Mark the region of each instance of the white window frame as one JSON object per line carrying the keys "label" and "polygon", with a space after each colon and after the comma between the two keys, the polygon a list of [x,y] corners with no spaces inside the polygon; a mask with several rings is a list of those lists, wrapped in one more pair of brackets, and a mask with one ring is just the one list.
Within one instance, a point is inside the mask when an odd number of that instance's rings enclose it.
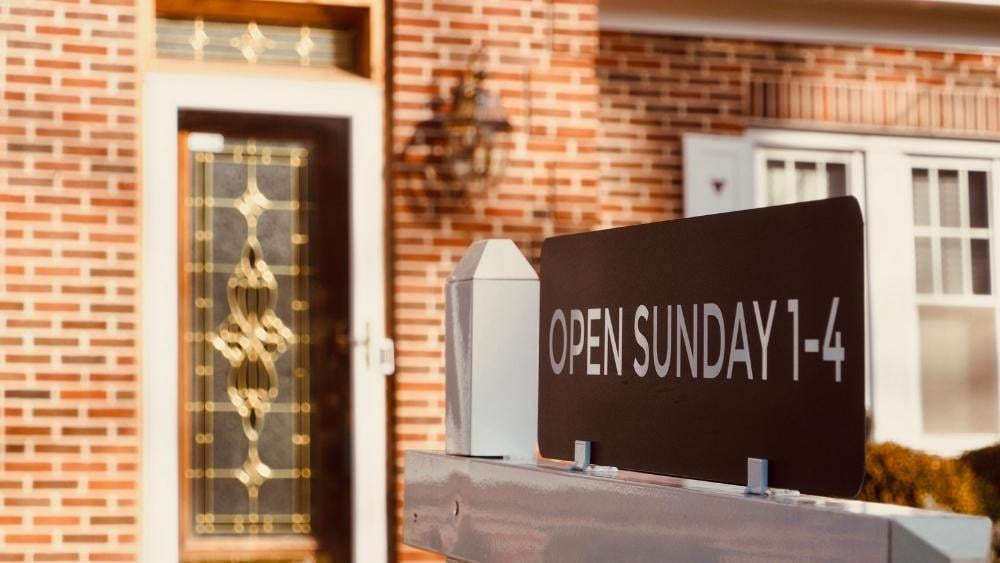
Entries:
{"label": "white window frame", "polygon": [[[891,441],[943,455],[957,455],[967,450],[994,444],[1000,439],[1000,434],[937,434],[924,432],[921,395],[919,337],[915,265],[912,187],[911,169],[915,162],[982,162],[988,172],[991,229],[1000,224],[1000,147],[998,142],[920,137],[887,136],[777,129],[749,129],[745,135],[753,148],[756,163],[754,200],[758,206],[767,204],[765,153],[776,150],[816,151],[851,154],[848,193],[858,198],[865,220],[868,319],[867,326],[868,403],[873,417],[872,439],[876,441]],[[991,287],[994,293],[989,296],[969,296],[997,299],[1000,262],[997,237],[991,245]]]}

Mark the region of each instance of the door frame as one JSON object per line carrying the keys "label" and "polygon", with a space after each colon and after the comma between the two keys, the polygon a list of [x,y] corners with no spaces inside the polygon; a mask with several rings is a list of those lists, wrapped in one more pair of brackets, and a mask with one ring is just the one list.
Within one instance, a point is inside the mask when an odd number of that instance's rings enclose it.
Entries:
{"label": "door frame", "polygon": [[180,73],[152,72],[144,75],[142,112],[141,271],[141,313],[140,317],[142,466],[141,473],[141,560],[149,562],[176,562],[179,558],[179,439],[178,398],[179,377],[178,198],[178,116],[181,109],[231,111],[349,118],[350,123],[350,270],[351,332],[362,339],[352,350],[351,366],[352,436],[352,551],[354,560],[378,563],[388,558],[387,418],[386,383],[373,347],[385,336],[385,269],[382,113],[383,89],[370,83],[321,81]]}

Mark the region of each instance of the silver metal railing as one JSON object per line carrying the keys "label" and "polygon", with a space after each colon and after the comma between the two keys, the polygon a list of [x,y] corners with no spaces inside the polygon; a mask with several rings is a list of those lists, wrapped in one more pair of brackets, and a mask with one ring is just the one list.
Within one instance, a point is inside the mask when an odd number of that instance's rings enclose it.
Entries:
{"label": "silver metal railing", "polygon": [[929,86],[778,79],[753,79],[749,84],[747,110],[751,119],[758,122],[801,122],[893,131],[901,133],[915,133],[932,131],[938,134],[979,137],[1000,137],[1000,91],[984,88],[947,88],[940,86]]}
{"label": "silver metal railing", "polygon": [[805,495],[746,495],[743,487],[623,471],[603,476],[569,470],[570,462],[517,462],[408,451],[405,462],[404,543],[463,561],[735,561],[966,562],[987,560],[991,525],[988,518]]}

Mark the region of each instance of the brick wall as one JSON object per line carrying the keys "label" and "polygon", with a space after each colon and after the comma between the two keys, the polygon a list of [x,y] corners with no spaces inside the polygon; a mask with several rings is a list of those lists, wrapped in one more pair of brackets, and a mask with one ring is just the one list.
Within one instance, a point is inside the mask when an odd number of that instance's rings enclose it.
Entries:
{"label": "brick wall", "polygon": [[132,0],[0,0],[0,268],[0,378],[3,446],[0,476],[0,561],[117,561],[134,559],[137,547],[139,442],[137,410],[136,291],[137,247],[135,150],[136,138],[135,10]]}
{"label": "brick wall", "polygon": [[[941,134],[942,130],[959,124],[974,135],[1000,138],[1000,107],[994,93],[1000,86],[1000,57],[985,54],[826,44],[803,44],[601,31],[597,72],[600,89],[600,126],[599,149],[601,166],[602,226],[640,223],[676,217],[682,213],[682,161],[681,136],[687,132],[738,134],[751,122],[782,126],[760,103],[761,88],[756,88],[757,101],[751,98],[752,84],[795,85],[789,91],[797,95],[808,87],[827,96],[801,97],[816,102],[817,110],[802,112],[769,89],[772,99],[779,98],[779,115],[798,118],[796,126],[918,134]],[[863,110],[852,114],[837,111],[853,105]],[[874,100],[869,109],[862,101],[867,96]],[[892,92],[895,100],[887,101],[884,92]],[[985,106],[993,95],[994,110]],[[983,109],[970,109],[982,101]]]}
{"label": "brick wall", "polygon": [[[469,243],[485,237],[512,237],[535,260],[543,238],[556,234],[677,217],[681,208],[681,135],[688,131],[739,134],[754,118],[750,84],[764,80],[907,86],[945,92],[997,89],[1000,84],[1000,58],[983,55],[853,46],[792,44],[597,31],[595,0],[400,0],[393,4],[391,110],[393,320],[398,346],[394,422],[399,470],[405,448],[443,448],[443,282]],[[137,255],[135,13],[134,0],[0,0],[0,268],[0,380],[4,445],[0,455],[0,561],[93,561],[134,559],[137,545],[139,463],[136,326]],[[509,165],[500,185],[474,189],[467,200],[441,195],[422,173],[427,151],[418,140],[421,123],[434,116],[431,98],[448,96],[476,47],[485,47],[488,88],[499,93],[514,127]],[[400,547],[404,561],[432,557]]]}
{"label": "brick wall", "polygon": [[[397,466],[401,470],[403,449],[443,449],[444,372],[443,357],[443,283],[469,244],[484,237],[512,237],[526,254],[537,256],[541,239],[556,233],[590,229],[598,223],[597,90],[593,61],[597,51],[596,0],[401,0],[394,3],[393,22],[391,110],[395,124],[392,131],[393,189],[394,316],[398,371],[394,377]],[[510,157],[503,182],[486,190],[476,189],[465,203],[453,197],[439,197],[424,177],[421,164],[427,152],[419,139],[420,123],[435,114],[429,104],[433,97],[446,98],[466,67],[469,56],[479,45],[485,49],[488,88],[499,95],[514,127]],[[400,549],[401,559],[412,560],[428,557],[404,547]]]}

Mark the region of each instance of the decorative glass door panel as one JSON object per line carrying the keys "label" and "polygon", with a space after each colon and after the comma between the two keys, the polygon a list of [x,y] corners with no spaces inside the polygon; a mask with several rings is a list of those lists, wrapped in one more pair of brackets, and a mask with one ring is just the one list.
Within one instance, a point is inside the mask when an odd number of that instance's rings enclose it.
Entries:
{"label": "decorative glass door panel", "polygon": [[[213,114],[186,115],[198,132],[182,133],[183,186],[181,207],[186,239],[181,257],[182,287],[185,294],[181,331],[186,356],[182,376],[182,459],[185,559],[212,560],[222,548],[253,558],[281,556],[293,560],[323,555],[338,559],[349,552],[350,515],[349,432],[349,339],[337,328],[347,326],[346,123],[316,125],[306,118]],[[313,260],[317,244],[327,253],[322,261]]]}
{"label": "decorative glass door panel", "polygon": [[282,534],[310,532],[309,393],[308,254],[306,174],[307,150],[299,145],[259,144],[251,138],[241,144],[226,144],[220,152],[193,151],[192,196],[189,200],[193,245],[192,261],[185,268],[193,278],[194,312],[192,326],[194,376],[192,400],[186,407],[192,414],[195,437],[191,467],[184,472],[191,479],[196,534]]}

